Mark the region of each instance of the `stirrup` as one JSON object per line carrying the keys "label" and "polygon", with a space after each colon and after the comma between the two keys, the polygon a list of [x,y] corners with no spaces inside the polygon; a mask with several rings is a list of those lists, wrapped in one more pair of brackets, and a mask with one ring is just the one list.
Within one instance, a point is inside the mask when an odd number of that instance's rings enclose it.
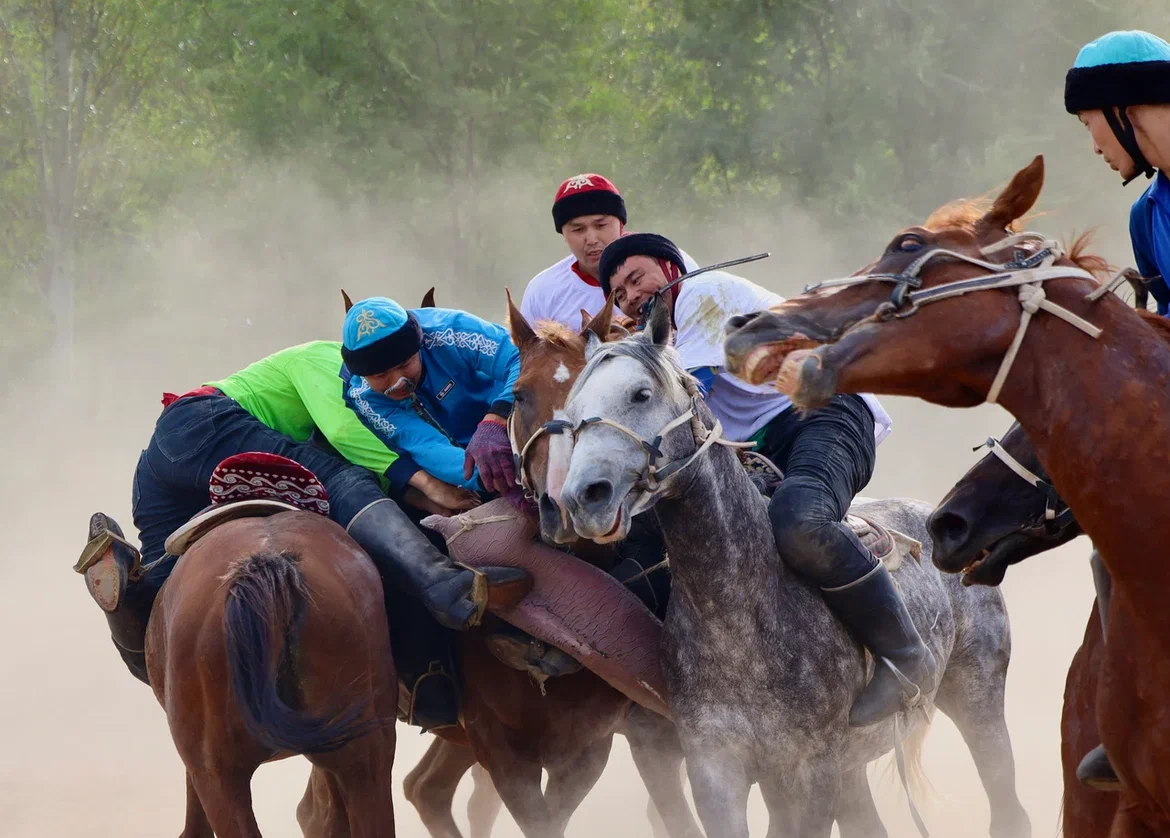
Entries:
{"label": "stirrup", "polygon": [[[432,660],[428,666],[428,670],[417,678],[413,687],[409,691],[404,721],[410,725],[419,727],[423,733],[451,728],[458,728],[463,727],[462,701],[459,695],[459,687],[453,676],[445,669],[440,661]],[[446,679],[452,684],[456,697],[456,710],[457,720],[456,724],[438,725],[428,728],[416,719],[415,703],[420,685],[428,678],[434,676],[438,676]]]}

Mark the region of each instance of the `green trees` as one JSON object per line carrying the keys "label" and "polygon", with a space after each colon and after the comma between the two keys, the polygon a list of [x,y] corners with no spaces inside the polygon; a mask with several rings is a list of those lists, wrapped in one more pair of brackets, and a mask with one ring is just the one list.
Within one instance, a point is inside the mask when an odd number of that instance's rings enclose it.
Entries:
{"label": "green trees", "polygon": [[[978,183],[993,182],[1036,151],[1053,151],[1052,126],[1062,119],[1063,75],[1081,43],[1113,27],[1158,26],[1153,0],[1135,0],[1115,9],[1097,0],[1045,0],[1005,16],[1000,0],[944,4],[919,0],[365,0],[206,0],[188,5],[145,0],[0,0],[0,300],[21,326],[0,334],[0,351],[55,335],[58,352],[70,344],[75,316],[120,282],[105,260],[128,241],[149,234],[176,194],[197,185],[229,185],[259,163],[286,165],[339,201],[394,202],[396,223],[449,275],[518,279],[506,256],[534,235],[549,236],[546,209],[528,225],[528,208],[546,205],[559,178],[583,170],[603,170],[637,202],[642,220],[700,224],[731,209],[793,207],[842,228],[868,216],[899,224]],[[501,193],[522,217],[501,224]],[[1075,176],[1061,186],[1070,197],[1086,188]]]}

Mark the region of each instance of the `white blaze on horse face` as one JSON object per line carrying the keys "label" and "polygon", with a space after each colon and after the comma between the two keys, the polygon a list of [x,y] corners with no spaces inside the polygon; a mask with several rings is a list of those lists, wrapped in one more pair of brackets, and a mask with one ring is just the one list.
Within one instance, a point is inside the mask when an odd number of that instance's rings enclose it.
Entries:
{"label": "white blaze on horse face", "polygon": [[565,364],[562,361],[558,366],[554,374],[554,381],[558,383],[563,383],[569,379],[571,374]]}
{"label": "white blaze on horse face", "polygon": [[[547,472],[546,477],[546,493],[559,507],[561,500],[561,493],[568,473],[573,451],[573,440],[571,435],[567,433],[548,435],[549,444]],[[558,411],[553,414],[557,418],[563,418],[563,414]]]}

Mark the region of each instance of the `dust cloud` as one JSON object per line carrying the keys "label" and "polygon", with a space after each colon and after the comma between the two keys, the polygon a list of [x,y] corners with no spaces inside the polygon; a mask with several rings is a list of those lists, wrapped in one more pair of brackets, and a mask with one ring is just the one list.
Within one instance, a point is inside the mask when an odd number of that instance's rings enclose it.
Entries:
{"label": "dust cloud", "polygon": [[[0,681],[0,831],[9,838],[173,835],[182,827],[185,776],[163,716],[149,689],[132,679],[113,650],[104,620],[71,567],[83,543],[89,513],[102,508],[129,526],[130,477],[139,451],[147,442],[163,390],[180,392],[233,371],[270,352],[305,340],[336,337],[342,316],[340,286],[354,297],[386,293],[412,305],[434,284],[440,305],[463,307],[497,320],[504,312],[503,282],[484,282],[480,276],[502,276],[517,297],[530,277],[563,254],[563,242],[552,232],[547,205],[554,186],[517,174],[506,179],[512,199],[484,247],[493,269],[453,277],[433,268],[443,243],[442,226],[405,225],[399,208],[334,200],[286,170],[258,173],[231,195],[185,195],[174,203],[165,232],[125,253],[114,273],[91,277],[89,314],[77,337],[74,383],[30,361],[13,375],[1,404],[4,532],[0,576],[0,631],[3,671]],[[1094,601],[1083,539],[1012,569],[1002,589],[1012,618],[1013,650],[1006,700],[1020,793],[1038,836],[1056,834],[1060,804],[1059,719],[1064,678]],[[745,268],[744,274],[781,294],[795,294],[806,281],[855,269],[881,251],[894,232],[914,218],[865,218],[849,231],[828,229],[794,208],[750,207],[708,226],[673,226],[668,208],[638,206],[638,195],[628,195],[632,229],[658,229],[673,236],[702,263],[770,249],[774,258]],[[970,446],[1007,429],[1011,417],[995,406],[957,412],[894,397],[884,402],[895,420],[894,433],[879,451],[877,474],[865,494],[910,496],[936,503],[977,456]],[[917,801],[933,834],[960,838],[987,835],[988,805],[967,750],[954,727],[940,713],[927,740],[924,763],[937,795]],[[620,736],[604,775],[570,824],[569,835],[651,835],[645,812],[646,795]],[[1129,264],[1125,233],[1126,193],[1102,170],[1096,203],[1052,206],[1032,227],[1063,236],[1101,224],[1098,250],[1117,264]],[[267,836],[299,836],[294,811],[307,779],[308,764],[299,758],[260,768],[253,785],[258,820]],[[1074,167],[1097,166],[1075,121],[1067,118],[1037,150],[1049,153],[1049,181],[1058,181]],[[431,740],[401,725],[394,791],[400,836],[425,835],[413,809],[401,797],[401,781]],[[915,835],[901,788],[871,767],[880,812],[892,835]],[[766,812],[757,792],[750,801],[754,835],[766,832]],[[505,812],[495,835],[521,834]],[[466,779],[456,802],[461,824],[470,784]],[[972,195],[997,185],[971,182]]]}

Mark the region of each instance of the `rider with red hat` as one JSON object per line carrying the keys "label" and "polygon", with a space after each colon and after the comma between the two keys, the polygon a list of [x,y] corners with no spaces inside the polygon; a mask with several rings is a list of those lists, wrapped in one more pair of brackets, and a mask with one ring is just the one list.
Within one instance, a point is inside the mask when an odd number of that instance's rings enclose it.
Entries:
{"label": "rider with red hat", "polygon": [[[576,330],[581,326],[581,311],[585,310],[591,316],[600,311],[606,300],[598,279],[599,261],[605,247],[621,235],[627,222],[627,209],[623,198],[614,183],[599,174],[582,173],[566,179],[557,190],[552,209],[555,230],[562,235],[571,253],[529,281],[519,308],[529,322],[556,321]],[[699,266],[689,255],[682,253],[688,271]]]}

